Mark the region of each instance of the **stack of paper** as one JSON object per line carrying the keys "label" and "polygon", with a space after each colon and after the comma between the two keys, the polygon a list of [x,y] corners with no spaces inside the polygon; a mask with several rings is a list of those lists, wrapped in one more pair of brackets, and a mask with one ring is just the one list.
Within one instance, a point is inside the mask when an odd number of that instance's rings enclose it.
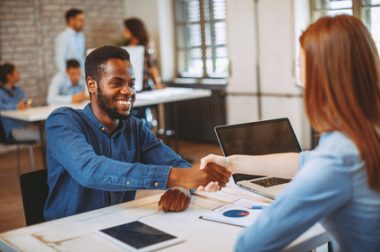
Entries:
{"label": "stack of paper", "polygon": [[241,199],[233,203],[225,205],[221,207],[215,209],[205,214],[200,217],[202,219],[213,221],[244,227],[250,226],[258,217],[261,213],[264,208],[269,205],[264,203],[243,199]]}

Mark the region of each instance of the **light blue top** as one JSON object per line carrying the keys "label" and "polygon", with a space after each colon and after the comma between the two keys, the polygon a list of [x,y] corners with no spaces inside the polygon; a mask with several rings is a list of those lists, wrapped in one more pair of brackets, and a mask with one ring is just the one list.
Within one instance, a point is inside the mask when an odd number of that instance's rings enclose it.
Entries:
{"label": "light blue top", "polygon": [[71,81],[69,77],[66,73],[67,72],[58,72],[53,78],[50,84],[48,92],[47,103],[50,104],[70,104],[72,100],[72,96],[76,94],[85,90],[85,84],[83,79],[81,78],[78,84],[78,85],[73,86]]}
{"label": "light blue top", "polygon": [[235,246],[235,251],[279,251],[316,223],[320,222],[328,232],[333,241],[334,251],[380,251],[380,193],[370,189],[367,182],[367,175],[364,164],[360,157],[357,149],[353,142],[346,136],[338,132],[324,133],[315,151],[301,153],[299,160],[299,171],[287,188],[283,191],[272,205],[264,210],[262,214],[254,224],[242,232]]}
{"label": "light blue top", "polygon": [[[9,89],[5,87],[0,88],[0,111],[3,110],[16,110],[17,108],[18,103],[24,99],[25,99],[25,94],[22,88],[16,86],[11,89]],[[18,120],[12,119],[2,116],[1,119],[6,136],[6,138],[10,139],[12,130],[16,128],[24,127],[28,125],[28,123]]]}
{"label": "light blue top", "polygon": [[59,34],[55,39],[55,60],[56,66],[59,72],[65,72],[66,68],[66,64],[67,60],[71,59],[75,59],[79,61],[82,70],[84,68],[85,50],[85,38],[83,32],[77,32],[70,27],[67,27],[64,31]]}

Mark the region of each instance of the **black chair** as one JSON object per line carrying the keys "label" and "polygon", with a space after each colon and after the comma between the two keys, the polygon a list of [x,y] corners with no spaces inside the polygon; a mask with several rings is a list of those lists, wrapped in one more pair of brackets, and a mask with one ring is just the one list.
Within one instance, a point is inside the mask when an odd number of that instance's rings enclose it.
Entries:
{"label": "black chair", "polygon": [[48,195],[47,170],[43,169],[26,173],[20,176],[20,185],[22,197],[24,212],[25,220],[27,226],[44,222],[43,214],[44,210],[44,206]]}
{"label": "black chair", "polygon": [[18,176],[20,173],[20,148],[23,144],[24,145],[28,147],[30,159],[32,167],[32,170],[35,170],[35,160],[34,156],[33,147],[37,142],[36,140],[26,140],[20,141],[12,139],[8,139],[6,136],[1,119],[1,114],[0,116],[0,143],[7,146],[16,145],[17,149],[17,172]]}

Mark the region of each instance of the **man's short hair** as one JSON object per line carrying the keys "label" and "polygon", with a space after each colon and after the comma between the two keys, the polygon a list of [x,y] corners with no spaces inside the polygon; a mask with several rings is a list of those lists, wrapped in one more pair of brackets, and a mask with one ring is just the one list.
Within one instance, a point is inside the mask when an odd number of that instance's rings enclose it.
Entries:
{"label": "man's short hair", "polygon": [[65,16],[66,24],[71,18],[75,17],[80,14],[83,14],[83,11],[79,9],[75,8],[71,8],[73,9],[68,9],[70,10],[66,11]]}
{"label": "man's short hair", "polygon": [[66,61],[66,70],[68,70],[70,68],[80,68],[80,64],[78,60],[74,59],[70,59]]}
{"label": "man's short hair", "polygon": [[85,78],[90,77],[99,83],[102,76],[103,71],[103,67],[102,65],[111,59],[116,59],[125,60],[130,62],[130,55],[126,50],[116,46],[103,46],[94,50],[86,57],[85,64]]}

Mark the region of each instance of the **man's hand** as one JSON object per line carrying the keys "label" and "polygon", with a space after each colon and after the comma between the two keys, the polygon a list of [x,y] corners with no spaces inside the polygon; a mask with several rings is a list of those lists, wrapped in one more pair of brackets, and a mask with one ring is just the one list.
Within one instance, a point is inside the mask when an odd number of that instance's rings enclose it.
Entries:
{"label": "man's hand", "polygon": [[189,191],[183,188],[179,187],[174,187],[169,189],[162,195],[160,200],[158,204],[159,208],[163,210],[165,212],[178,212],[183,211],[189,207],[191,197]]}
{"label": "man's hand", "polygon": [[231,176],[231,172],[223,167],[214,163],[209,162],[201,171],[198,165],[194,166],[191,168],[172,168],[169,175],[168,183],[168,187],[182,186],[187,189],[195,189],[201,186],[205,186],[211,182],[217,182],[219,186],[224,187],[228,181],[230,176]]}
{"label": "man's hand", "polygon": [[[214,163],[225,168],[226,169],[232,172],[232,166],[229,161],[227,157],[211,154],[209,154],[209,155],[201,159],[200,165],[200,169],[205,169],[210,163]],[[211,182],[204,186],[200,186],[196,189],[199,191],[214,192],[220,190],[220,185],[216,182]]]}
{"label": "man's hand", "polygon": [[28,108],[26,103],[24,102],[26,101],[20,101],[17,105],[17,109],[20,110],[24,110]]}
{"label": "man's hand", "polygon": [[80,103],[84,101],[89,99],[89,98],[86,92],[84,91],[79,93],[78,93],[72,96],[72,103]]}

